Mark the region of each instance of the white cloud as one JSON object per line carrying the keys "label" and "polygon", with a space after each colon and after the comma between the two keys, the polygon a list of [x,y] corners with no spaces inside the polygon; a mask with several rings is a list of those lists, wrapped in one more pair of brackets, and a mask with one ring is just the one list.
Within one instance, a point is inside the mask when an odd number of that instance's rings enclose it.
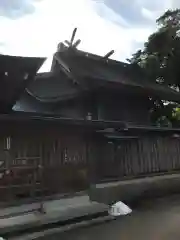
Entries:
{"label": "white cloud", "polygon": [[[33,14],[28,14],[14,20],[3,17],[0,18],[1,42],[6,44],[0,46],[1,52],[7,54],[29,56],[51,56],[56,49],[56,47],[59,42],[70,38],[74,26],[78,28],[77,37],[83,40],[79,48],[80,49],[102,55],[106,54],[109,50],[114,49],[115,51],[113,58],[120,60],[123,60],[130,56],[133,51],[134,42],[139,43],[144,42],[155,27],[155,18],[152,26],[144,27],[140,26],[132,27],[126,27],[126,21],[119,15],[100,1],[95,2],[90,0],[42,0],[34,3],[35,10]],[[141,11],[146,17],[152,20],[154,16],[152,11],[143,3],[147,3],[147,0],[137,0],[142,6]],[[162,12],[168,7],[170,7],[173,0],[163,0]],[[101,14],[98,14],[99,7],[101,7]],[[45,70],[48,64],[46,62]],[[130,2],[135,0],[129,0]]]}
{"label": "white cloud", "polygon": [[143,7],[142,9],[142,13],[143,17],[147,18],[147,19],[155,21],[154,20],[156,16],[155,13]]}

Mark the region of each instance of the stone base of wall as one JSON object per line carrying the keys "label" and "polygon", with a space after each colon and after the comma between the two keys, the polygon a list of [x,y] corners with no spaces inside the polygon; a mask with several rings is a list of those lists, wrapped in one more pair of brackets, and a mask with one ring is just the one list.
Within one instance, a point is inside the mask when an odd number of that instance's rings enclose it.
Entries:
{"label": "stone base of wall", "polygon": [[126,180],[113,182],[96,184],[91,186],[89,192],[89,196],[91,201],[95,201],[100,203],[111,204],[118,201],[122,201],[128,204],[138,202],[142,200],[166,196],[168,195],[180,193],[180,174],[168,174],[166,175],[146,177],[137,179]]}

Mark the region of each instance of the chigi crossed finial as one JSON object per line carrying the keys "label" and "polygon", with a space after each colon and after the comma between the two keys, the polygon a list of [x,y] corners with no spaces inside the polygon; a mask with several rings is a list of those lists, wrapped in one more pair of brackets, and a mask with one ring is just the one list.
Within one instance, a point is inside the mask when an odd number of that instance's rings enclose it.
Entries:
{"label": "chigi crossed finial", "polygon": [[74,42],[75,37],[77,30],[77,29],[76,27],[73,31],[71,38],[71,40],[70,41],[66,40],[65,41],[65,42],[68,47],[75,48],[81,43],[81,41],[79,38],[78,40]]}

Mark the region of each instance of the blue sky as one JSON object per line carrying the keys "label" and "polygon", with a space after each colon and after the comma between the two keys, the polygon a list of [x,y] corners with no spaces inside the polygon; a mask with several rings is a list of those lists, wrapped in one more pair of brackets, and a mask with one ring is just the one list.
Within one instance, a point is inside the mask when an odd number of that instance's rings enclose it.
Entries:
{"label": "blue sky", "polygon": [[47,56],[49,59],[44,66],[43,70],[47,69],[51,60],[51,56],[56,49],[56,47],[59,42],[70,38],[73,28],[78,27],[77,38],[81,38],[82,42],[79,47],[80,49],[103,55],[114,48],[115,52],[112,58],[119,60],[124,60],[132,54],[136,50],[141,47],[148,36],[156,28],[155,19],[163,13],[166,9],[180,7],[180,0],[91,0],[0,0],[0,29],[1,33],[0,46],[0,52],[5,54],[29,56]]}

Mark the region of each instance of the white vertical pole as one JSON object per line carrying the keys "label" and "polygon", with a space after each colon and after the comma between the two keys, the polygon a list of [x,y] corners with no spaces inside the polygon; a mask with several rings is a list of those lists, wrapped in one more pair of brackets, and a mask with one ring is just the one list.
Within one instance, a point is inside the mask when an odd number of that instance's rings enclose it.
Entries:
{"label": "white vertical pole", "polygon": [[6,148],[8,151],[11,147],[11,137],[7,137],[6,140]]}

